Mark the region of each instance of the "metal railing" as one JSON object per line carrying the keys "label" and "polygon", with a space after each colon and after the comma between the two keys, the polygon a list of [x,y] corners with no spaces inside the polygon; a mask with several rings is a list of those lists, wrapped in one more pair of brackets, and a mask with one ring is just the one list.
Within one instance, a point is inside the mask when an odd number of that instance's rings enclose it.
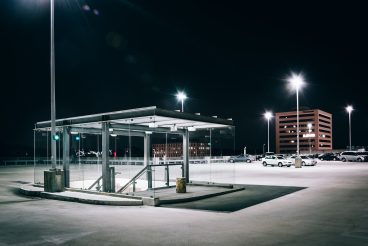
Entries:
{"label": "metal railing", "polygon": [[150,167],[148,166],[146,166],[140,171],[130,180],[116,192],[119,193],[120,193],[127,189],[130,185],[133,185],[133,192],[135,192],[135,188],[136,180],[141,177],[144,173],[146,173],[148,168]]}
{"label": "metal railing", "polygon": [[[41,165],[51,165],[51,159],[44,157],[39,157],[33,160],[33,157],[25,157],[23,158],[8,158],[0,160],[0,165],[8,166],[9,165],[32,165],[36,164]],[[211,157],[190,157],[189,162],[191,164],[199,164],[218,163],[222,163],[227,162],[230,156],[213,156]],[[128,158],[126,157],[111,157],[108,162],[112,165],[144,165],[144,159],[141,157]],[[102,164],[102,158],[90,157],[84,157],[80,158],[76,157],[70,159],[70,164]],[[165,159],[163,158],[152,158],[150,161],[151,164],[179,164],[183,162],[182,157],[170,157]],[[60,165],[63,163],[63,159],[57,159],[57,164]]]}
{"label": "metal railing", "polygon": [[165,184],[168,188],[170,185],[170,166],[181,166],[181,169],[182,177],[184,177],[184,166],[183,161],[182,163],[166,164],[158,164],[146,166],[140,171],[123,186],[117,191],[117,193],[121,193],[132,185],[133,191],[134,193],[136,190],[136,180],[140,178],[143,174],[150,172],[152,172],[152,167],[156,167],[161,166],[165,167]]}
{"label": "metal railing", "polygon": [[[101,185],[100,183],[103,178],[103,176],[100,176],[89,188],[88,186],[88,190],[90,190],[95,186],[96,186],[96,190],[98,191],[101,191]],[[119,172],[115,172],[115,176],[122,173]]]}

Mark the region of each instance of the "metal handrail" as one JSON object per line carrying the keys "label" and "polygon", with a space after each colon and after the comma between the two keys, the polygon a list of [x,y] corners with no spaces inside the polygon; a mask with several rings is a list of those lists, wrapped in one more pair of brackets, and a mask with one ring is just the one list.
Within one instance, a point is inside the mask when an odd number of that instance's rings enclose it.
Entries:
{"label": "metal handrail", "polygon": [[169,186],[169,166],[181,166],[182,172],[182,176],[184,176],[184,172],[183,168],[184,164],[182,163],[171,164],[167,163],[168,164],[155,164],[146,166],[139,172],[130,180],[116,192],[119,193],[120,193],[127,189],[132,183],[133,185],[133,192],[135,192],[135,186],[136,180],[140,177],[146,172],[151,172],[151,168],[153,167],[160,166],[165,166],[166,176],[166,185]]}
{"label": "metal handrail", "polygon": [[145,173],[150,166],[145,166],[142,170],[135,175],[129,182],[128,180],[128,183],[121,187],[117,192],[118,193],[120,193],[126,189],[133,183],[135,183],[135,180],[139,178],[141,175]]}
{"label": "metal handrail", "polygon": [[[87,189],[90,190],[97,184],[100,184],[98,183],[102,180],[103,176],[101,176]],[[115,175],[122,174],[119,172],[115,172]]]}

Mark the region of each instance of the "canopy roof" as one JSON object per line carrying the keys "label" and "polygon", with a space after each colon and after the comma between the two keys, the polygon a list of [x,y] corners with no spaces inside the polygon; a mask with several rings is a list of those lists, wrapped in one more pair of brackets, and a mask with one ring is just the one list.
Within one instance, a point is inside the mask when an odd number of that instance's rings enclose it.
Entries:
{"label": "canopy roof", "polygon": [[[120,130],[126,130],[131,129],[137,131],[159,131],[163,132],[172,131],[181,131],[188,128],[193,130],[197,129],[216,128],[224,128],[233,126],[233,121],[230,119],[221,119],[214,116],[204,116],[197,114],[186,113],[162,109],[153,106],[151,107],[139,108],[105,113],[80,116],[56,120],[56,126],[60,131],[62,127],[67,126],[76,128],[91,129],[101,129],[102,122],[109,122],[112,128]],[[51,125],[51,121],[45,121],[36,123],[35,129],[46,130],[50,130]]]}

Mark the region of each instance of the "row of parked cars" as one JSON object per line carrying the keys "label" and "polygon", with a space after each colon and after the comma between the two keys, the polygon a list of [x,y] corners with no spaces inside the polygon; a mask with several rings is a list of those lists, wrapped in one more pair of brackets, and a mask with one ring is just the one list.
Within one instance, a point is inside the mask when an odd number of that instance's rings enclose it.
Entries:
{"label": "row of parked cars", "polygon": [[[300,156],[302,160],[302,165],[313,166],[317,164],[317,160],[328,161],[341,161],[345,162],[348,161],[352,161],[363,162],[368,161],[368,151],[345,151],[340,153],[325,153],[321,154],[301,155]],[[244,155],[232,156],[227,160],[232,163],[239,162],[244,162],[249,163],[256,160],[260,160],[264,166],[270,165],[285,166],[290,166],[295,163],[296,155],[286,156],[288,155],[276,155],[272,152],[268,152],[261,156]]]}
{"label": "row of parked cars", "polygon": [[[276,155],[273,153],[267,153],[260,159],[258,157],[258,161],[259,160],[261,160],[263,165],[265,166],[269,165],[276,166],[290,166],[294,164],[295,164],[295,157],[297,156],[291,156],[287,158],[283,155]],[[257,159],[257,157],[250,155],[237,155],[239,156],[234,156],[230,157],[228,161],[232,163],[239,162],[243,162],[250,163],[253,161],[257,160]],[[312,166],[317,164],[316,160],[308,156],[304,155],[300,156],[302,159],[302,165],[308,165]]]}
{"label": "row of parked cars", "polygon": [[357,162],[363,162],[368,161],[368,151],[343,151],[345,152],[337,153],[324,153],[317,156],[318,159],[322,160],[331,161],[329,160],[337,161],[339,160],[344,162],[348,161]]}

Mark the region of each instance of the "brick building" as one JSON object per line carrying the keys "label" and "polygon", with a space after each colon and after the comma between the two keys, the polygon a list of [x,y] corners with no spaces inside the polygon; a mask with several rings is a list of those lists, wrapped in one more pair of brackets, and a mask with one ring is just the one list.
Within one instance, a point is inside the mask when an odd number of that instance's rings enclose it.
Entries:
{"label": "brick building", "polygon": [[[181,143],[168,143],[167,145],[165,144],[153,144],[152,147],[152,153],[154,153],[155,157],[164,157],[166,150],[166,146],[167,148],[167,157],[182,157],[183,155],[183,144]],[[190,143],[189,148],[189,155],[194,157],[195,156],[209,156],[210,154],[210,148],[208,144],[206,143]]]}
{"label": "brick building", "polygon": [[[303,110],[299,111],[299,143],[300,153],[312,151],[312,152],[321,151],[332,150],[333,147],[332,142],[333,139],[332,134],[332,116],[331,114],[318,109],[311,110]],[[297,141],[296,126],[297,120],[296,115],[296,111],[291,112],[280,112],[275,114],[276,128],[276,153],[296,153],[297,147]],[[311,129],[307,128],[309,123],[311,124]]]}

